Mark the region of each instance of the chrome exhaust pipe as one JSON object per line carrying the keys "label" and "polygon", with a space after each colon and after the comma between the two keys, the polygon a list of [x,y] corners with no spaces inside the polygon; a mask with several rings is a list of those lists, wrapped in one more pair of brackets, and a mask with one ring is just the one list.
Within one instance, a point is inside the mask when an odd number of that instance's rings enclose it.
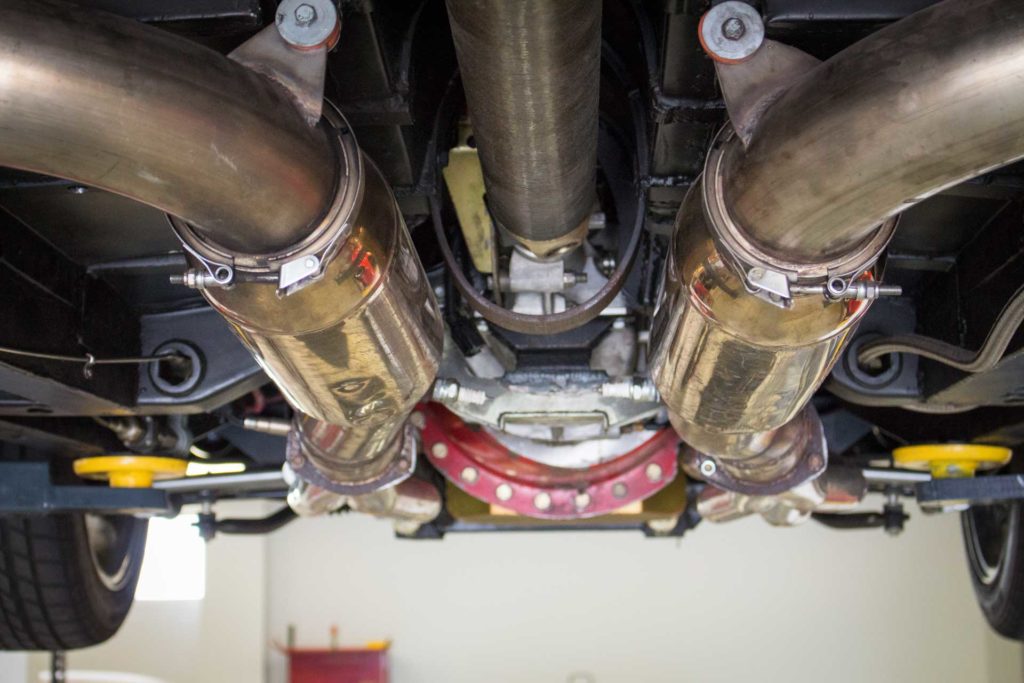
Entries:
{"label": "chrome exhaust pipe", "polygon": [[[817,431],[816,420],[801,412],[829,373],[844,343],[871,303],[843,296],[854,286],[871,291],[874,264],[893,231],[898,213],[940,190],[1024,156],[1024,6],[1012,0],[948,0],[874,33],[826,62],[794,77],[795,82],[761,112],[752,130],[724,131],[709,156],[702,179],[692,188],[678,214],[666,275],[652,334],[652,376],[679,433],[697,452],[692,467],[710,458],[704,477],[721,488],[751,495],[782,492],[816,476],[825,468],[824,453],[815,463],[808,430]],[[795,50],[767,41],[744,63],[717,66],[724,86],[741,81],[764,83],[748,71]]]}
{"label": "chrome exhaust pipe", "polygon": [[602,2],[598,0],[446,0],[468,108],[485,180],[487,203],[494,220],[503,231],[538,256],[546,256],[576,246],[585,238],[595,195]]}
{"label": "chrome exhaust pipe", "polygon": [[[329,107],[313,126],[288,87],[201,46],[140,23],[50,0],[4,0],[0,14],[0,164],[71,179],[137,199],[168,212],[195,269],[189,280],[203,285],[205,297],[225,318],[302,417],[288,459],[300,474],[344,494],[365,493],[398,481],[410,475],[413,463],[401,456],[416,449],[402,428],[414,405],[430,389],[439,364],[443,335],[440,314],[394,198],[379,172],[360,152],[345,121]],[[273,26],[260,35],[281,55],[290,52]],[[333,434],[332,448],[311,449],[309,435]],[[326,46],[301,53],[325,60]]]}

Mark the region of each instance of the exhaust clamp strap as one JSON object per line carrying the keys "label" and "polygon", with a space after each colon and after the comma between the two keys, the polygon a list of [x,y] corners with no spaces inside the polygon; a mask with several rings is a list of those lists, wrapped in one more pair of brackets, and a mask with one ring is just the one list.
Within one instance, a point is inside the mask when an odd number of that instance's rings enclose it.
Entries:
{"label": "exhaust clamp strap", "polygon": [[788,307],[793,297],[816,294],[830,299],[868,298],[899,293],[898,289],[879,285],[860,287],[855,285],[874,265],[893,235],[897,222],[897,217],[889,218],[879,226],[873,235],[855,250],[832,259],[815,263],[793,262],[768,253],[757,245],[730,216],[723,188],[722,163],[726,146],[742,144],[732,128],[727,125],[717,137],[709,153],[703,177],[703,207],[716,245],[724,260],[743,280],[751,293],[776,306]]}

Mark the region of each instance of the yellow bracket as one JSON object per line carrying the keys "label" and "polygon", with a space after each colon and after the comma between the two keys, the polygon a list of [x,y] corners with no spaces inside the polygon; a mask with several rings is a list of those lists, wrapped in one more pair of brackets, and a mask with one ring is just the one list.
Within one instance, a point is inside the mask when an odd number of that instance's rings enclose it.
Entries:
{"label": "yellow bracket", "polygon": [[485,201],[485,187],[481,164],[476,148],[470,146],[471,128],[463,122],[459,128],[457,145],[449,151],[449,163],[442,171],[474,266],[481,273],[492,273],[494,253],[492,222]]}
{"label": "yellow bracket", "polygon": [[979,471],[995,469],[1009,463],[1013,452],[1007,448],[995,446],[972,444],[927,444],[896,448],[893,452],[893,460],[896,465],[910,469],[928,471],[936,478],[972,477]]}
{"label": "yellow bracket", "polygon": [[110,487],[121,488],[149,488],[155,480],[181,477],[185,475],[187,467],[187,461],[175,458],[153,456],[117,455],[92,457],[77,459],[74,463],[74,472],[80,477],[96,480],[109,481]]}

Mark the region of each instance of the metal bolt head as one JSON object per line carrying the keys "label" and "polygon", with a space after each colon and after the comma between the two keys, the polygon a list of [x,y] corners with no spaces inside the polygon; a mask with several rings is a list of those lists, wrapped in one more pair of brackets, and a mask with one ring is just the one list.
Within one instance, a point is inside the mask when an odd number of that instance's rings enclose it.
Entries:
{"label": "metal bolt head", "polygon": [[662,478],[663,472],[662,467],[657,463],[649,463],[645,469],[645,473],[648,479],[652,482],[657,482]]}
{"label": "metal bolt head", "polygon": [[709,458],[706,458],[700,464],[699,469],[701,474],[705,477],[712,477],[717,471],[717,466],[715,462]]}
{"label": "metal bolt head", "polygon": [[726,39],[734,41],[739,40],[746,32],[746,27],[742,20],[736,17],[730,17],[722,23],[722,34]]}
{"label": "metal bolt head", "polygon": [[301,50],[315,49],[324,46],[331,48],[338,35],[339,27],[339,16],[336,8],[331,0],[282,0],[278,6],[275,23],[282,39],[291,46]]}
{"label": "metal bolt head", "polygon": [[495,490],[495,495],[500,501],[507,502],[513,497],[513,489],[508,483],[502,483],[497,486]]}
{"label": "metal bolt head", "polygon": [[444,459],[448,454],[448,448],[446,444],[442,442],[436,442],[431,448],[431,453],[434,458],[440,459]]}
{"label": "metal bolt head", "polygon": [[552,503],[550,495],[545,492],[540,492],[533,498],[534,506],[539,510],[544,511],[550,508]]}
{"label": "metal bolt head", "polygon": [[743,61],[755,53],[763,44],[765,36],[765,28],[760,12],[747,3],[736,0],[731,0],[715,5],[705,14],[700,23],[699,36],[703,48],[711,58],[719,62],[732,64]]}
{"label": "metal bolt head", "polygon": [[588,493],[584,492],[579,492],[574,497],[574,504],[577,509],[582,510],[586,508],[590,505],[591,501],[591,497]]}
{"label": "metal bolt head", "polygon": [[304,27],[308,26],[317,19],[317,14],[316,10],[313,6],[304,3],[297,7],[294,12],[294,17],[297,24]]}
{"label": "metal bolt head", "polygon": [[612,493],[614,497],[620,499],[625,497],[628,492],[628,488],[625,483],[619,482],[614,484],[612,488]]}
{"label": "metal bolt head", "polygon": [[460,478],[465,482],[469,484],[475,483],[479,477],[479,473],[477,469],[472,467],[466,466],[460,473]]}

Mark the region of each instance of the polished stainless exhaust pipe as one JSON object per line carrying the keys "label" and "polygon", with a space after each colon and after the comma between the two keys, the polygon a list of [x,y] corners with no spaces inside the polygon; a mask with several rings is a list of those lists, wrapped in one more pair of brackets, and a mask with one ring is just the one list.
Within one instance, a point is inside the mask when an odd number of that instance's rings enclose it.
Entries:
{"label": "polished stainless exhaust pipe", "polygon": [[[678,214],[665,280],[652,335],[652,375],[680,435],[698,452],[691,460],[708,479],[722,488],[752,495],[780,493],[820,474],[825,464],[815,419],[801,413],[838,358],[842,346],[871,303],[842,296],[853,285],[869,288],[875,262],[891,235],[896,214],[940,190],[1024,156],[1024,5],[1013,0],[948,0],[878,31],[802,76],[762,112],[751,134],[743,139],[727,130],[714,145],[701,180],[692,188]],[[768,41],[759,48],[761,57],[786,54]],[[719,67],[720,77],[748,67],[743,63]]]}
{"label": "polished stainless exhaust pipe", "polygon": [[[71,179],[134,198],[170,213],[210,304],[222,314],[291,403],[301,413],[288,460],[301,475],[346,494],[367,493],[410,475],[415,446],[403,428],[413,406],[430,388],[439,365],[443,335],[440,314],[392,193],[377,169],[361,154],[344,119],[328,107],[319,123],[310,125],[296,98],[284,86],[200,45],[136,22],[50,0],[5,0],[0,6],[0,164]],[[331,430],[333,448],[311,448],[311,440]]]}
{"label": "polished stainless exhaust pipe", "polygon": [[6,0],[0,4],[0,160],[3,165],[64,178],[121,194],[190,220],[203,233],[228,248],[250,253],[284,249],[304,237],[322,217],[335,192],[337,165],[328,131],[322,126],[309,127],[285,91],[262,76],[198,44],[130,20],[52,0]]}
{"label": "polished stainless exhaust pipe", "polygon": [[601,37],[601,2],[597,0],[446,0],[470,117],[484,175],[488,207],[496,223],[505,233],[537,255],[544,256],[578,245],[586,235],[595,196]]}

